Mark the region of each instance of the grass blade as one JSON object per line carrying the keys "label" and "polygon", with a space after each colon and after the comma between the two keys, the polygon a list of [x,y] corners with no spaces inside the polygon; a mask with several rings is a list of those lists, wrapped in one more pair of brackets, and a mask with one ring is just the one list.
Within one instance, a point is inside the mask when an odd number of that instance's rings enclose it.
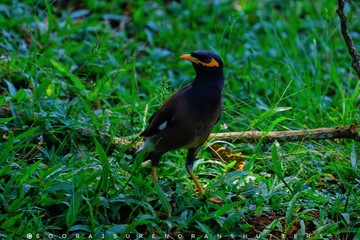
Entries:
{"label": "grass blade", "polygon": [[66,217],[66,224],[68,228],[69,228],[74,225],[77,219],[77,216],[80,211],[80,205],[82,196],[82,192],[83,191],[79,190],[74,193],[73,193],[69,206]]}
{"label": "grass blade", "polygon": [[74,84],[76,88],[80,93],[82,95],[86,94],[85,93],[85,89],[86,89],[84,85],[78,77],[77,77],[73,74],[61,63],[60,62],[53,59],[50,60],[50,61],[56,69],[60,72],[64,74],[68,77],[70,78],[70,79]]}
{"label": "grass blade", "polygon": [[204,233],[207,235],[207,238],[212,238],[210,237],[214,235],[211,229],[206,225],[198,221],[195,222],[198,224],[198,228]]}
{"label": "grass blade", "polygon": [[168,214],[170,214],[172,210],[170,202],[169,202],[167,197],[165,193],[156,181],[154,184],[154,186],[159,197],[159,199],[163,207]]}
{"label": "grass blade", "polygon": [[21,185],[27,181],[32,174],[36,171],[38,167],[41,163],[41,161],[37,161],[39,162],[36,162],[30,166],[25,169],[25,172],[22,178],[20,179],[19,184],[20,185]]}
{"label": "grass blade", "polygon": [[295,211],[297,199],[298,199],[300,192],[299,192],[294,195],[289,203],[289,205],[286,211],[286,216],[285,221],[286,219],[287,226],[289,229],[292,225],[291,224]]}
{"label": "grass blade", "polygon": [[111,173],[110,166],[108,159],[105,152],[103,148],[98,141],[94,138],[95,143],[96,147],[96,151],[98,155],[101,162],[102,168],[102,183],[103,183],[102,187],[107,190],[109,178],[111,177]]}
{"label": "grass blade", "polygon": [[278,147],[276,146],[280,145],[276,142],[272,145],[272,162],[275,173],[281,178],[283,178],[284,175],[282,167],[281,160],[278,150]]}
{"label": "grass blade", "polygon": [[22,221],[20,220],[24,218],[23,217],[24,213],[20,213],[20,214],[14,216],[8,219],[2,224],[1,223],[1,228],[4,229],[12,229],[16,226],[18,221]]}

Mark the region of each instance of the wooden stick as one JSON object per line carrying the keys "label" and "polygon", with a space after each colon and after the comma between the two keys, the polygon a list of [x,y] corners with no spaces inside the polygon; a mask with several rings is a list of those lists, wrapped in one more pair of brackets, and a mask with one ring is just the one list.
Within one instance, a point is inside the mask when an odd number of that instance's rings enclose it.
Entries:
{"label": "wooden stick", "polygon": [[341,31],[346,44],[350,55],[352,59],[352,65],[353,69],[357,72],[358,77],[360,81],[360,55],[355,47],[353,43],[353,41],[348,31],[347,22],[347,17],[344,12],[344,8],[345,2],[344,0],[338,0],[338,8],[336,11],[340,19],[341,27]]}
{"label": "wooden stick", "polygon": [[276,140],[280,142],[287,142],[309,140],[315,140],[334,139],[343,138],[354,139],[360,142],[360,136],[358,132],[358,124],[354,124],[352,125],[333,128],[323,128],[304,130],[296,130],[282,131],[268,132],[266,135],[266,132],[256,131],[237,132],[221,133],[211,134],[209,138],[215,140],[221,140],[235,142],[251,142],[251,143],[259,141],[262,137],[264,142],[272,142]]}

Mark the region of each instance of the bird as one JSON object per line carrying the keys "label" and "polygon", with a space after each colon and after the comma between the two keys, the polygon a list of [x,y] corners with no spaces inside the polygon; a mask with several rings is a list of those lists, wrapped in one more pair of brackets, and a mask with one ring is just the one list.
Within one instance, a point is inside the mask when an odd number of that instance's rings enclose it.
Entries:
{"label": "bird", "polygon": [[213,128],[219,120],[223,109],[222,92],[224,84],[223,61],[217,53],[207,50],[198,50],[180,56],[180,59],[190,61],[195,71],[195,77],[192,82],[184,86],[171,95],[163,104],[149,119],[147,128],[138,135],[144,139],[142,145],[137,149],[136,154],[143,152],[146,160],[151,160],[152,166],[152,174],[155,181],[158,181],[157,167],[160,159],[166,152],[178,149],[187,149],[186,164],[186,170],[194,182],[200,194],[206,193],[193,172],[193,165],[199,149],[208,138]]}

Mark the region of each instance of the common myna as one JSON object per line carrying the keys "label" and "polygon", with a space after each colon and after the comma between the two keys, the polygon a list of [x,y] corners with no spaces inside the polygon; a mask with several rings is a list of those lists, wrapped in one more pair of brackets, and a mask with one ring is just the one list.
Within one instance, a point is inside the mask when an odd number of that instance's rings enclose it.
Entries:
{"label": "common myna", "polygon": [[222,59],[216,53],[206,50],[199,50],[188,54],[184,54],[179,58],[192,62],[196,75],[193,82],[181,88],[168,98],[157,112],[150,117],[148,126],[139,136],[144,137],[144,142],[136,152],[144,152],[146,159],[150,159],[152,163],[152,173],[155,180],[158,181],[157,172],[157,167],[160,159],[163,154],[171,150],[182,148],[188,149],[186,161],[186,168],[189,174],[195,183],[201,195],[205,192],[199,183],[192,170],[194,161],[198,150],[207,139],[213,128],[220,118],[223,107],[221,95],[224,83]]}

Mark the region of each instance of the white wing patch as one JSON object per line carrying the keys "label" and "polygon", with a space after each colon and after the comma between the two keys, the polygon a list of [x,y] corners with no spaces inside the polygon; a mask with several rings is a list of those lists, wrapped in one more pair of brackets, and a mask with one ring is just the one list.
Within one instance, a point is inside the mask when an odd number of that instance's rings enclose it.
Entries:
{"label": "white wing patch", "polygon": [[165,122],[160,125],[159,125],[158,129],[161,131],[165,129],[167,126],[167,121],[165,121]]}

